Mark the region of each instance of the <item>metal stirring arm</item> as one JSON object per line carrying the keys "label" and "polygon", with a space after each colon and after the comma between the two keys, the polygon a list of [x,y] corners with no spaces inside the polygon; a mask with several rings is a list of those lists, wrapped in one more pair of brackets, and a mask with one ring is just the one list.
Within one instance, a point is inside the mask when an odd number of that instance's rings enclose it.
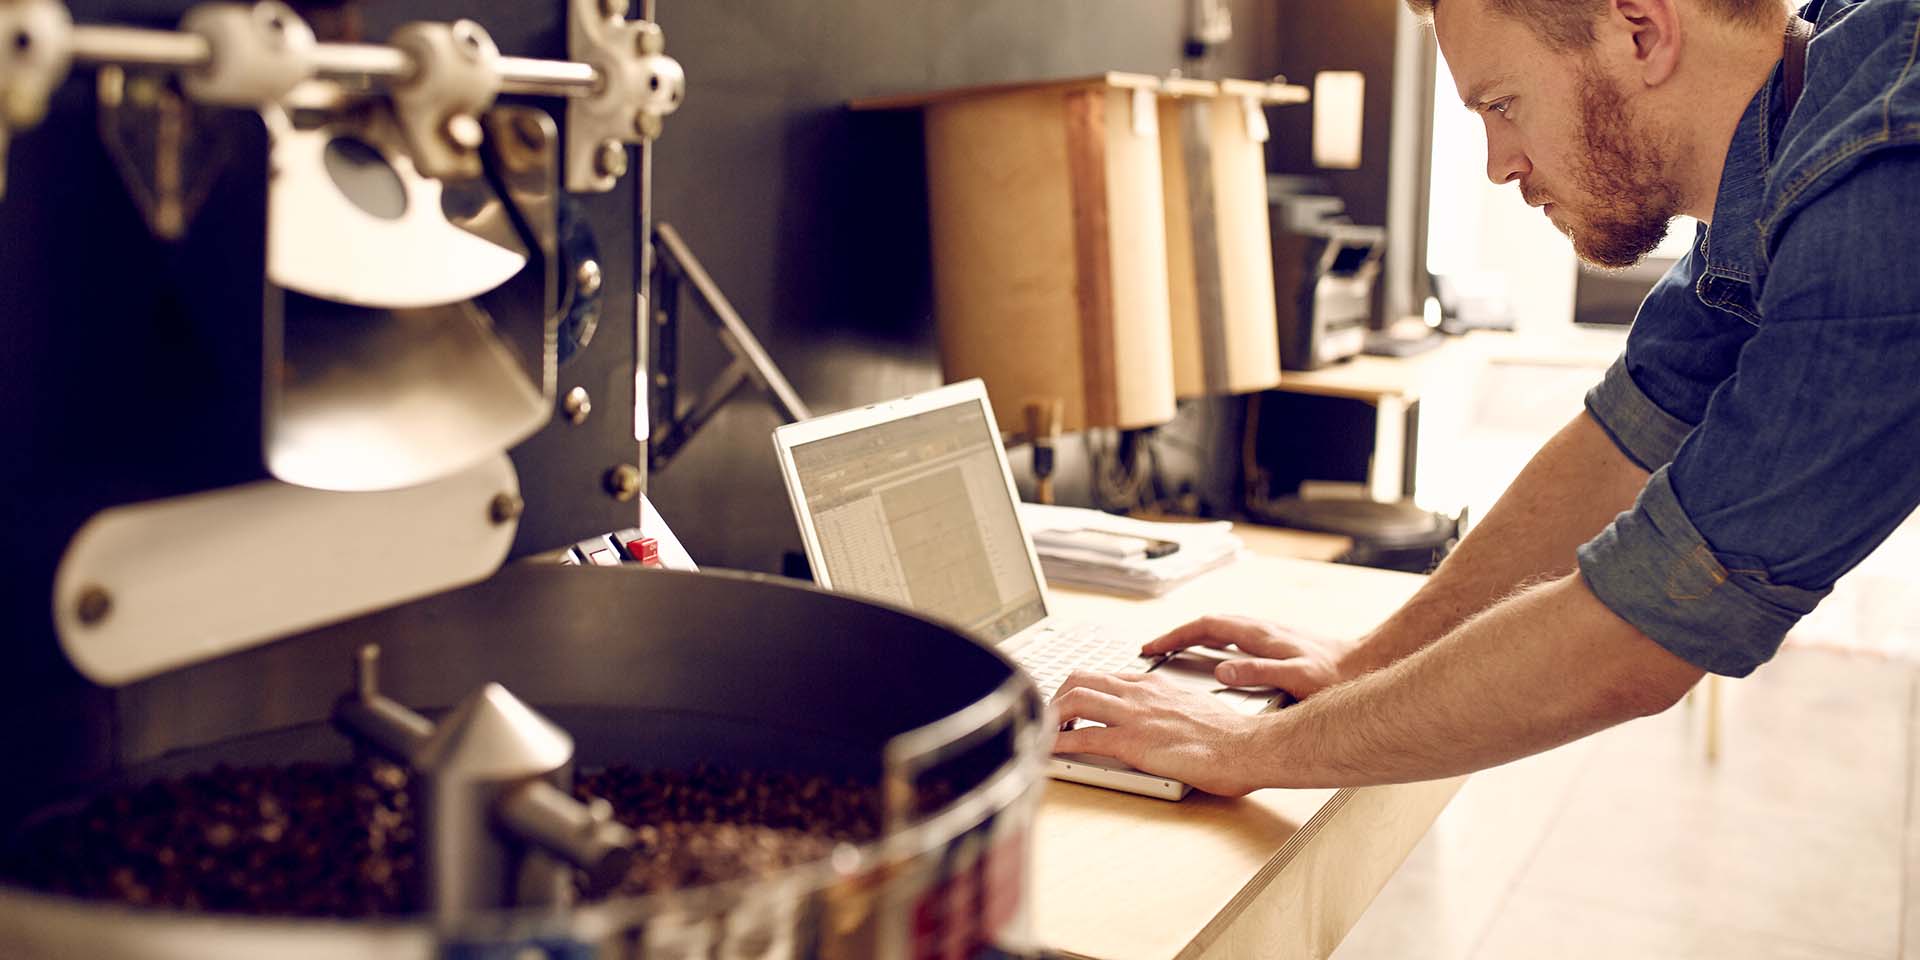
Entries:
{"label": "metal stirring arm", "polygon": [[617,887],[632,863],[633,833],[613,819],[611,806],[602,799],[581,803],[562,788],[571,771],[572,738],[498,684],[489,684],[472,694],[437,724],[378,692],[378,648],[370,645],[359,651],[354,689],[337,703],[333,721],[347,736],[411,766],[419,779],[422,843],[429,895],[436,917],[445,922],[500,908],[564,904],[571,898],[571,868],[585,873],[589,896]]}

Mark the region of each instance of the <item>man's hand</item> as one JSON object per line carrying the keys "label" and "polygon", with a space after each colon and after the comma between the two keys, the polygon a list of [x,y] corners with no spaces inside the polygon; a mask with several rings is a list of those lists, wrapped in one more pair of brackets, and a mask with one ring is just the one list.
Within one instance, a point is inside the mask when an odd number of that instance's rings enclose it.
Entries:
{"label": "man's hand", "polygon": [[1208,793],[1239,797],[1256,787],[1242,771],[1253,752],[1254,718],[1241,715],[1210,696],[1177,688],[1161,678],[1143,674],[1103,674],[1076,672],[1062,685],[1052,704],[1060,721],[1090,720],[1106,726],[1064,730],[1055,740],[1055,753],[1086,753],[1115,758],[1141,770],[1179,780]]}
{"label": "man's hand", "polygon": [[1142,649],[1143,657],[1170,653],[1196,646],[1224,649],[1232,645],[1250,656],[1225,662],[1215,668],[1215,676],[1223,685],[1247,687],[1273,686],[1301,700],[1346,679],[1340,661],[1349,645],[1263,621],[1237,616],[1207,616],[1186,624],[1146,644]]}

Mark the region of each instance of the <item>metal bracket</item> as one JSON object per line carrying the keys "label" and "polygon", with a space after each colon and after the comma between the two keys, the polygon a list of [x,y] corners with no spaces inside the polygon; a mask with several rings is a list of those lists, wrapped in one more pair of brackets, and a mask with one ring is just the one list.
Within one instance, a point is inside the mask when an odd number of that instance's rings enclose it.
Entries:
{"label": "metal bracket", "polygon": [[488,110],[501,89],[500,52],[491,37],[477,22],[463,19],[452,23],[413,22],[399,27],[391,36],[388,43],[412,57],[413,74],[392,86],[391,96],[402,128],[412,150],[415,167],[424,175],[437,178],[471,178],[481,175],[482,165],[478,150],[484,136],[479,117]]}
{"label": "metal bracket", "polygon": [[678,108],[684,96],[685,76],[678,62],[665,55],[664,33],[651,21],[626,19],[628,0],[569,0],[569,59],[591,65],[600,84],[590,95],[569,100],[566,121],[566,190],[577,193],[606,192],[625,174],[628,165],[625,146],[651,140],[660,134],[664,117]]}
{"label": "metal bracket", "polygon": [[164,74],[112,66],[100,68],[96,80],[98,135],[136,206],[155,237],[168,241],[181,239],[229,160],[228,141],[218,124],[203,123],[202,108],[176,90]]}
{"label": "metal bracket", "polygon": [[71,60],[71,19],[64,5],[54,0],[0,0],[0,197],[5,193],[5,158],[12,131],[35,126],[45,114],[52,91],[65,79]]}
{"label": "metal bracket", "polygon": [[[676,231],[667,223],[658,223],[653,231],[656,256],[653,281],[655,310],[650,355],[655,363],[649,406],[658,422],[653,428],[648,446],[650,469],[660,470],[721,407],[749,383],[756,387],[786,423],[809,419],[813,414]],[[690,285],[717,337],[734,359],[694,402],[683,407],[677,399],[678,321],[681,283]]]}

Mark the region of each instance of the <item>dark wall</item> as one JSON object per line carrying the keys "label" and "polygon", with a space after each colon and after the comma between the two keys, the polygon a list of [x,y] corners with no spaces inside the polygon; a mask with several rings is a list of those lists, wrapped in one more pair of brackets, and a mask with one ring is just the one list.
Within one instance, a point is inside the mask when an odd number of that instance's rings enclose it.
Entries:
{"label": "dark wall", "polygon": [[1312,114],[1310,108],[1273,112],[1268,166],[1277,172],[1322,175],[1345,201],[1349,213],[1357,224],[1385,225],[1386,215],[1395,29],[1400,0],[1274,0],[1276,23],[1285,26],[1272,32],[1273,58],[1291,81],[1311,86],[1315,73],[1330,70],[1359,70],[1365,75],[1361,167],[1351,171],[1321,171],[1313,166],[1311,148]]}
{"label": "dark wall", "polygon": [[[654,188],[657,218],[674,224],[816,413],[938,386],[940,379],[932,319],[923,145],[918,114],[852,114],[845,106],[853,98],[988,83],[1076,76],[1114,70],[1162,74],[1180,65],[1187,4],[1170,0],[833,0],[773,3],[766,0],[660,0],[657,13],[670,52],[687,70],[688,97],[657,145]],[[799,543],[769,441],[777,419],[766,405],[744,397],[723,410],[666,468],[650,476],[650,496],[698,561],[706,565],[771,570]],[[1276,72],[1273,0],[1234,0],[1235,39],[1215,60],[1221,75],[1263,78]],[[681,320],[683,395],[693,395],[720,365],[722,354],[689,309]]]}

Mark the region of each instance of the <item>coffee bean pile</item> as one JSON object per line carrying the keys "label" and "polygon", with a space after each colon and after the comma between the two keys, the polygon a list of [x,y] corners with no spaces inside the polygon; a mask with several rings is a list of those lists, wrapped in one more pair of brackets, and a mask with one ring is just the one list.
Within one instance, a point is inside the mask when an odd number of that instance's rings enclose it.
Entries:
{"label": "coffee bean pile", "polygon": [[422,903],[413,812],[404,768],[382,761],[346,767],[316,764],[217,769],[99,794],[77,812],[49,818],[18,839],[7,860],[5,873],[23,884],[59,894],[170,909],[322,917],[350,917],[417,912]]}
{"label": "coffee bean pile", "polygon": [[[382,760],[347,766],[226,767],[99,794],[76,812],[47,817],[20,836],[0,859],[0,874],[18,883],[63,895],[180,910],[314,917],[356,918],[420,913],[425,905],[409,770]],[[880,790],[871,783],[801,774],[726,770],[714,767],[661,771],[617,766],[581,772],[574,792],[608,799],[618,819],[635,830],[638,858],[617,895],[637,895],[758,876],[827,857],[838,843],[869,841],[881,833]],[[950,788],[923,792],[918,806],[932,810],[954,794]]]}
{"label": "coffee bean pile", "polygon": [[863,843],[880,835],[881,809],[879,788],[871,784],[792,774],[726,770],[702,765],[691,770],[642,771],[627,766],[584,772],[577,779],[576,794],[606,798],[613,806],[618,820],[635,830],[637,858],[617,893],[639,895],[763,875],[827,857],[839,842]]}

